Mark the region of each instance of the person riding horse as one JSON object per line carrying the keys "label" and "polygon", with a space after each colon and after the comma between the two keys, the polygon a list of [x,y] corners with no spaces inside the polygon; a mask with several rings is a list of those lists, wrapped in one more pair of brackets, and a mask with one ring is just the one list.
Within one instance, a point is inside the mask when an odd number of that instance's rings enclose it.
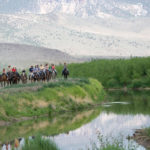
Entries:
{"label": "person riding horse", "polygon": [[3,68],[3,72],[1,78],[3,85],[4,86],[5,86],[7,82],[8,85],[8,78],[7,77],[5,68]]}
{"label": "person riding horse", "polygon": [[29,81],[33,75],[33,67],[32,65],[29,69]]}
{"label": "person riding horse", "polygon": [[51,64],[51,67],[49,69],[50,73],[50,77],[51,79],[55,79],[57,75],[57,70],[56,72],[55,65],[53,64]]}
{"label": "person riding horse", "polygon": [[64,63],[64,68],[62,72],[62,76],[63,75],[66,80],[67,78],[67,77],[69,74],[69,70],[67,69],[67,65],[68,64]]}
{"label": "person riding horse", "polygon": [[17,71],[16,67],[13,67],[12,70],[10,77],[13,84],[15,84],[19,83],[20,79],[20,76],[18,72]]}
{"label": "person riding horse", "polygon": [[21,79],[23,84],[27,83],[27,75],[25,70],[23,70],[21,75]]}

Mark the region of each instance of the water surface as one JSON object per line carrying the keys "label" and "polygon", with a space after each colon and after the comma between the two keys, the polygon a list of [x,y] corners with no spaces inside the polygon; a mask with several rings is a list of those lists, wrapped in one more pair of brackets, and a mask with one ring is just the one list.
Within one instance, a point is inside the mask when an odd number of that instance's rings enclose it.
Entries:
{"label": "water surface", "polygon": [[147,127],[150,127],[150,96],[149,91],[139,91],[135,92],[131,91],[126,93],[117,91],[118,92],[109,92],[105,103],[100,107],[93,110],[89,110],[81,112],[61,115],[53,117],[49,119],[43,119],[25,122],[20,124],[13,125],[9,127],[1,127],[0,130],[1,135],[0,136],[0,140],[4,142],[12,140],[17,137],[28,137],[37,133],[42,133],[40,134],[46,135],[46,138],[51,138],[57,143],[61,150],[87,150],[87,148],[91,146],[91,142],[98,144],[98,140],[97,136],[99,135],[103,136],[103,140],[107,139],[111,144],[114,140],[123,141],[124,148],[128,149],[128,147],[136,147],[136,150],[144,150],[144,147],[140,146],[135,142],[131,140],[129,142],[127,139],[128,136],[132,136],[135,130]]}

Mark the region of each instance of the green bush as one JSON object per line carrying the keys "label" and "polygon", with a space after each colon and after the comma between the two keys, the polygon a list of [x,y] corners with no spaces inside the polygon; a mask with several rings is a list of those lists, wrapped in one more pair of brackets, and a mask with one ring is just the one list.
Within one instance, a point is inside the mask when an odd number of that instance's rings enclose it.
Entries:
{"label": "green bush", "polygon": [[[88,78],[94,78],[98,80],[102,83],[104,87],[113,87],[124,86],[128,86],[132,84],[138,84],[134,86],[139,86],[140,83],[143,84],[142,80],[146,81],[147,83],[143,83],[147,86],[150,86],[148,83],[150,81],[150,57],[145,57],[147,58],[141,57],[139,58],[135,57],[137,58],[125,59],[109,59],[93,60],[90,62],[81,63],[75,64],[70,64],[69,63],[68,68],[70,72],[70,77],[74,77],[75,78],[79,77]],[[58,66],[57,69],[60,73],[63,68],[63,66]],[[136,79],[140,79],[140,81],[133,81]],[[149,78],[149,81],[147,80],[145,80],[145,78]],[[134,83],[136,82],[141,82],[139,83]]]}
{"label": "green bush", "polygon": [[115,87],[119,86],[119,84],[117,80],[115,79],[110,79],[109,81],[108,79],[107,86],[108,87]]}
{"label": "green bush", "polygon": [[139,79],[136,79],[132,80],[132,82],[131,87],[134,88],[138,88],[142,86],[142,81]]}

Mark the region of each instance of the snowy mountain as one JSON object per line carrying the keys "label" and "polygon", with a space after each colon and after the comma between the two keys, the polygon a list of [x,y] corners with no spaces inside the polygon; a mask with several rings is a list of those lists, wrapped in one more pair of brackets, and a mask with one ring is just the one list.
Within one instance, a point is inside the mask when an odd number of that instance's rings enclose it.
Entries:
{"label": "snowy mountain", "polygon": [[41,46],[53,49],[58,49],[62,51],[72,55],[115,56],[150,56],[150,17],[150,3],[146,0],[76,0],[0,0],[0,43],[7,43],[26,44],[36,46]]}
{"label": "snowy mountain", "polygon": [[145,16],[149,15],[150,11],[150,3],[146,0],[0,0],[0,13],[35,13],[39,14],[56,13],[62,13],[69,14],[82,17],[94,16],[101,17],[109,15],[122,16]]}

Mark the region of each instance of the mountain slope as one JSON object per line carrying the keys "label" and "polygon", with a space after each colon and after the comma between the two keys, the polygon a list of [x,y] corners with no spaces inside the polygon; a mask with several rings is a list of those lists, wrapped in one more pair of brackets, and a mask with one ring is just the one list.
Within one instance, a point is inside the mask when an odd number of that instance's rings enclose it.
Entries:
{"label": "mountain slope", "polygon": [[0,43],[12,43],[27,44],[35,46],[40,46],[47,47],[53,49],[58,49],[63,52],[68,53],[72,55],[90,55],[107,56],[146,56],[150,55],[150,25],[149,27],[150,21],[149,17],[150,5],[147,0],[76,0],[4,0],[0,0]]}
{"label": "mountain slope", "polygon": [[20,68],[29,67],[32,65],[48,63],[50,64],[53,63],[57,64],[67,62],[67,63],[80,61],[82,60],[73,57],[69,55],[58,50],[45,48],[43,47],[37,47],[26,45],[11,44],[1,43],[0,46],[0,59],[2,64],[6,65],[10,65],[15,66]]}
{"label": "mountain slope", "polygon": [[28,44],[36,46],[42,46],[54,49],[59,49],[64,52],[68,53],[72,55],[88,55],[108,56],[132,56],[130,55],[139,56],[145,56],[150,55],[150,36],[149,38],[150,29],[149,25],[150,21],[148,18],[138,19],[140,20],[126,19],[111,18],[105,19],[96,19],[92,18],[84,19],[83,20],[77,17],[73,17],[69,15],[60,15],[58,14],[44,15],[24,14],[16,15],[0,15],[0,42],[4,43],[8,42],[13,43]]}

